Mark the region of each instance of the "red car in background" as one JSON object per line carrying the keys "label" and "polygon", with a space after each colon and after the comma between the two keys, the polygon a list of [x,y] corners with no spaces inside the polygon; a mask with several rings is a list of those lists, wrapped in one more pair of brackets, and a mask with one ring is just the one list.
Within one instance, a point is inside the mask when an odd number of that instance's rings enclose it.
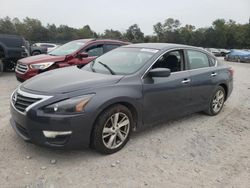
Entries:
{"label": "red car in background", "polygon": [[49,53],[25,58],[19,60],[16,67],[15,71],[17,80],[22,82],[40,73],[50,70],[58,68],[70,66],[75,65],[84,65],[95,59],[97,57],[111,50],[121,46],[129,44],[128,42],[124,42],[115,40],[107,40],[85,39],[78,39],[80,40],[75,40],[67,43],[55,49]]}

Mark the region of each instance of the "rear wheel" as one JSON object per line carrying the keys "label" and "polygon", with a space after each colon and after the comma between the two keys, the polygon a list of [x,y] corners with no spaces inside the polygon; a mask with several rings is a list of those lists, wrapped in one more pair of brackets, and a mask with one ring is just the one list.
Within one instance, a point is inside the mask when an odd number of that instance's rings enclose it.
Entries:
{"label": "rear wheel", "polygon": [[214,92],[210,100],[209,106],[208,108],[205,112],[209,115],[213,116],[219,114],[222,109],[224,105],[225,99],[225,91],[223,87],[219,86],[218,86],[216,90]]}
{"label": "rear wheel", "polygon": [[0,75],[3,73],[4,69],[4,65],[1,59],[0,60]]}
{"label": "rear wheel", "polygon": [[241,61],[240,57],[237,57],[237,62],[240,63]]}
{"label": "rear wheel", "polygon": [[32,56],[39,55],[42,53],[39,51],[34,51],[33,53],[32,51]]}
{"label": "rear wheel", "polygon": [[95,149],[99,152],[106,154],[111,154],[116,152],[123,148],[129,139],[130,133],[133,126],[133,117],[129,109],[126,107],[122,105],[116,105],[109,108],[102,113],[98,118],[93,131],[92,143]]}

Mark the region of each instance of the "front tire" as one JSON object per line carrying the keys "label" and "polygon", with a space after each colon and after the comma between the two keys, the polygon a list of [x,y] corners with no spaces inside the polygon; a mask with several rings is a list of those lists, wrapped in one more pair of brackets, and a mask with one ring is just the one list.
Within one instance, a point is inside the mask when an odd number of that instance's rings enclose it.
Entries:
{"label": "front tire", "polygon": [[224,105],[226,95],[225,92],[224,88],[220,86],[218,86],[214,92],[210,100],[209,106],[207,110],[206,109],[205,113],[211,116],[215,116],[215,115],[219,114],[222,109]]}
{"label": "front tire", "polygon": [[133,118],[132,114],[128,108],[122,105],[119,104],[117,105],[112,106],[104,111],[98,118],[95,125],[93,132],[92,138],[92,142],[93,146],[98,152],[106,154],[111,154],[116,152],[120,150],[125,146],[129,139],[130,134],[133,126]]}

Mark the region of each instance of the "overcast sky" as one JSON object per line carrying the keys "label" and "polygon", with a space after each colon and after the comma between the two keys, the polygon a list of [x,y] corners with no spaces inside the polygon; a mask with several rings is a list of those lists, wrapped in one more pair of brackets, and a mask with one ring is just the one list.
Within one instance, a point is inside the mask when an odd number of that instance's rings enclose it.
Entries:
{"label": "overcast sky", "polygon": [[153,34],[153,25],[170,17],[181,20],[180,21],[183,25],[187,24],[191,24],[197,27],[203,27],[210,26],[213,21],[218,18],[232,19],[239,23],[248,23],[250,16],[250,0],[238,0],[234,1],[230,0],[87,0],[89,1],[81,0],[0,0],[0,17],[2,18],[8,16],[12,18],[17,17],[20,19],[27,17],[36,18],[42,21],[45,26],[48,23],[54,23],[58,26],[64,24],[73,27],[79,28],[85,25],[89,24],[94,31],[98,32],[102,32],[106,29],[112,29],[124,31],[132,24],[137,23],[145,34]]}

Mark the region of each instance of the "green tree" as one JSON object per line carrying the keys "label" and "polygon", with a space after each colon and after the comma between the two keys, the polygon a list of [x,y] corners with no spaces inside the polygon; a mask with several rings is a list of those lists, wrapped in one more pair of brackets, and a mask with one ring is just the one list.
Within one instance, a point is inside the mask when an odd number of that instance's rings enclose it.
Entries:
{"label": "green tree", "polygon": [[144,33],[142,32],[137,24],[133,24],[135,25],[131,25],[127,30],[125,34],[125,38],[132,42],[136,43],[141,42],[145,41],[144,40]]}

